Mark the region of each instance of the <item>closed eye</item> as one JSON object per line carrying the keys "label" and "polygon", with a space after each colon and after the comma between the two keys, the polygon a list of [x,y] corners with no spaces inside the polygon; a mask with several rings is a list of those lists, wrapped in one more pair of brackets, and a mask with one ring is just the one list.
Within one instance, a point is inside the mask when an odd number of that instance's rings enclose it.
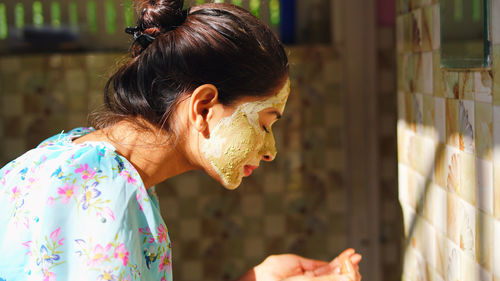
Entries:
{"label": "closed eye", "polygon": [[263,130],[267,133],[270,133],[269,129],[265,126],[264,125],[262,126]]}

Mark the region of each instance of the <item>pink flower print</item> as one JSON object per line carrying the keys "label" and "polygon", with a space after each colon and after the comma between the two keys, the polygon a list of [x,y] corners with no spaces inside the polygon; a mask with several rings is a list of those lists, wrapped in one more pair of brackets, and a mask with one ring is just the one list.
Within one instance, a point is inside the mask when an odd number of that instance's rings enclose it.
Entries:
{"label": "pink flower print", "polygon": [[142,202],[146,196],[147,195],[145,190],[144,187],[139,187],[136,193],[136,199],[138,202],[140,210],[143,210],[143,207]]}
{"label": "pink flower print", "polygon": [[96,172],[90,169],[89,170],[88,164],[81,165],[80,163],[80,167],[75,170],[75,173],[82,173],[82,179],[84,180],[88,180],[92,178],[96,173]]}
{"label": "pink flower print", "polygon": [[129,171],[124,170],[122,171],[121,171],[119,175],[125,178],[126,180],[127,178],[127,182],[131,184],[135,184],[136,183],[136,179],[134,179]]}
{"label": "pink flower print", "polygon": [[107,258],[108,260],[108,254],[107,256],[106,251],[109,250],[104,248],[99,244],[97,244],[94,249],[94,252],[92,257],[87,263],[88,266],[95,266],[100,264],[101,262],[106,260]]}
{"label": "pink flower print", "polygon": [[[26,216],[23,221],[24,226],[25,226],[28,230],[30,226],[30,222],[28,218]],[[24,205],[24,202],[23,203]]]}
{"label": "pink flower print", "polygon": [[123,242],[115,249],[114,253],[114,257],[122,260],[124,266],[127,266],[129,258],[129,253],[126,248]]}
{"label": "pink flower print", "polygon": [[21,196],[21,189],[16,186],[10,191],[12,191],[11,202],[16,200],[20,198]]}
{"label": "pink flower print", "polygon": [[64,243],[65,238],[63,238],[59,240],[58,243],[59,245],[63,245]]}
{"label": "pink flower print", "polygon": [[161,243],[163,241],[167,242],[167,231],[164,225],[162,223],[157,229],[159,233],[158,235],[159,243]]}
{"label": "pink flower print", "polygon": [[160,281],[167,281],[167,279],[163,276]]}
{"label": "pink flower print", "polygon": [[60,234],[60,227],[59,227],[50,234],[50,239],[55,242],[56,242]]}
{"label": "pink flower print", "polygon": [[114,213],[111,209],[112,208],[106,207],[103,210],[103,214],[104,212],[105,216],[113,220],[114,222],[115,218]]}
{"label": "pink flower print", "polygon": [[171,266],[170,259],[171,261],[170,253],[169,251],[165,251],[161,257],[159,267],[159,271],[166,271],[168,272],[171,268],[170,264]]}
{"label": "pink flower print", "polygon": [[56,279],[56,274],[47,270],[48,269],[42,269],[43,274],[44,278],[43,281],[55,281]]}
{"label": "pink flower print", "polygon": [[76,193],[75,189],[78,188],[74,185],[71,185],[67,183],[63,186],[64,187],[58,188],[58,194],[61,195],[62,199],[61,199],[64,204],[67,204],[69,201]]}
{"label": "pink flower print", "polygon": [[150,228],[148,227],[144,228],[139,228],[139,233],[150,234],[151,232]]}
{"label": "pink flower print", "polygon": [[52,197],[48,197],[47,199],[47,203],[45,203],[49,206],[53,206],[55,201],[56,200]]}
{"label": "pink flower print", "polygon": [[31,241],[27,241],[21,244],[26,247],[30,250],[31,251],[29,251],[25,254],[30,256],[32,255],[31,246],[32,241],[30,240]]}

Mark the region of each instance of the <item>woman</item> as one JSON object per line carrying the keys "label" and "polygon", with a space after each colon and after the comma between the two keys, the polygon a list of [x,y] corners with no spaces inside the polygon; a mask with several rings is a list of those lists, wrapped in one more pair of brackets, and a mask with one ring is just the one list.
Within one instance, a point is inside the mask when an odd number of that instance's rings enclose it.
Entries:
{"label": "woman", "polygon": [[[183,0],[152,0],[136,2],[140,15],[137,26],[126,30],[134,36],[131,60],[124,64],[109,80],[105,89],[105,110],[92,115],[93,128],[80,128],[52,137],[0,170],[0,280],[171,280],[171,247],[168,234],[151,187],[173,176],[195,169],[203,170],[228,189],[234,189],[259,166],[260,161],[273,161],[276,151],[271,126],[282,115],[289,92],[288,63],[283,46],[264,24],[244,10],[228,4],[206,4],[182,11]],[[289,255],[272,256],[242,276],[241,280],[359,280],[358,266],[361,256],[348,249],[330,263]]]}

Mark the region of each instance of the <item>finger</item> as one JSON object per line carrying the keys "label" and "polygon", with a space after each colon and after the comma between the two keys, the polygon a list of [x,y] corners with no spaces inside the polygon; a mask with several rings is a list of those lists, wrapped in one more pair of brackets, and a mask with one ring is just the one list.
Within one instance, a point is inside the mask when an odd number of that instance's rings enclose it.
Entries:
{"label": "finger", "polygon": [[324,266],[322,266],[318,268],[313,271],[314,276],[320,276],[329,274],[333,273],[333,271],[334,269],[328,264]]}
{"label": "finger", "polygon": [[325,266],[328,266],[328,262],[310,259],[305,258],[298,256],[298,260],[300,265],[304,272],[305,271],[313,271],[318,268]]}
{"label": "finger", "polygon": [[332,267],[336,267],[341,266],[340,260],[339,257],[337,257],[331,261],[330,264]]}
{"label": "finger", "polygon": [[342,262],[342,273],[345,274],[354,273],[356,272],[353,265],[350,260],[351,259],[344,259]]}
{"label": "finger", "polygon": [[350,257],[351,263],[354,265],[360,264],[359,263],[362,259],[362,255],[356,253],[351,256]]}
{"label": "finger", "polygon": [[330,263],[334,265],[339,264],[340,266],[340,261],[346,258],[350,258],[351,256],[355,255],[355,250],[351,248],[349,248],[345,250],[330,262]]}
{"label": "finger", "polygon": [[349,257],[354,254],[355,254],[355,250],[351,248],[349,248],[345,250],[337,257],[341,259],[348,257]]}

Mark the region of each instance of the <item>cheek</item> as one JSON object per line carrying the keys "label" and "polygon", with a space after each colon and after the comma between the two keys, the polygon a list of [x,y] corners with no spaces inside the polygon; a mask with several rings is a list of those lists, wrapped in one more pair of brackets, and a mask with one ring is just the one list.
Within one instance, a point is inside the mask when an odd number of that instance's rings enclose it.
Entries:
{"label": "cheek", "polygon": [[238,185],[241,180],[244,165],[249,164],[257,158],[261,149],[266,141],[266,134],[257,130],[251,124],[246,115],[241,113],[224,120],[218,124],[205,144],[203,148],[205,155],[210,162],[212,166],[227,185],[233,187]]}
{"label": "cheek", "polygon": [[250,161],[254,160],[265,141],[263,133],[259,132],[253,127],[245,116],[234,121],[228,129],[227,127],[228,132],[232,132],[228,138],[224,148],[224,155],[228,163],[235,169],[241,168]]}

